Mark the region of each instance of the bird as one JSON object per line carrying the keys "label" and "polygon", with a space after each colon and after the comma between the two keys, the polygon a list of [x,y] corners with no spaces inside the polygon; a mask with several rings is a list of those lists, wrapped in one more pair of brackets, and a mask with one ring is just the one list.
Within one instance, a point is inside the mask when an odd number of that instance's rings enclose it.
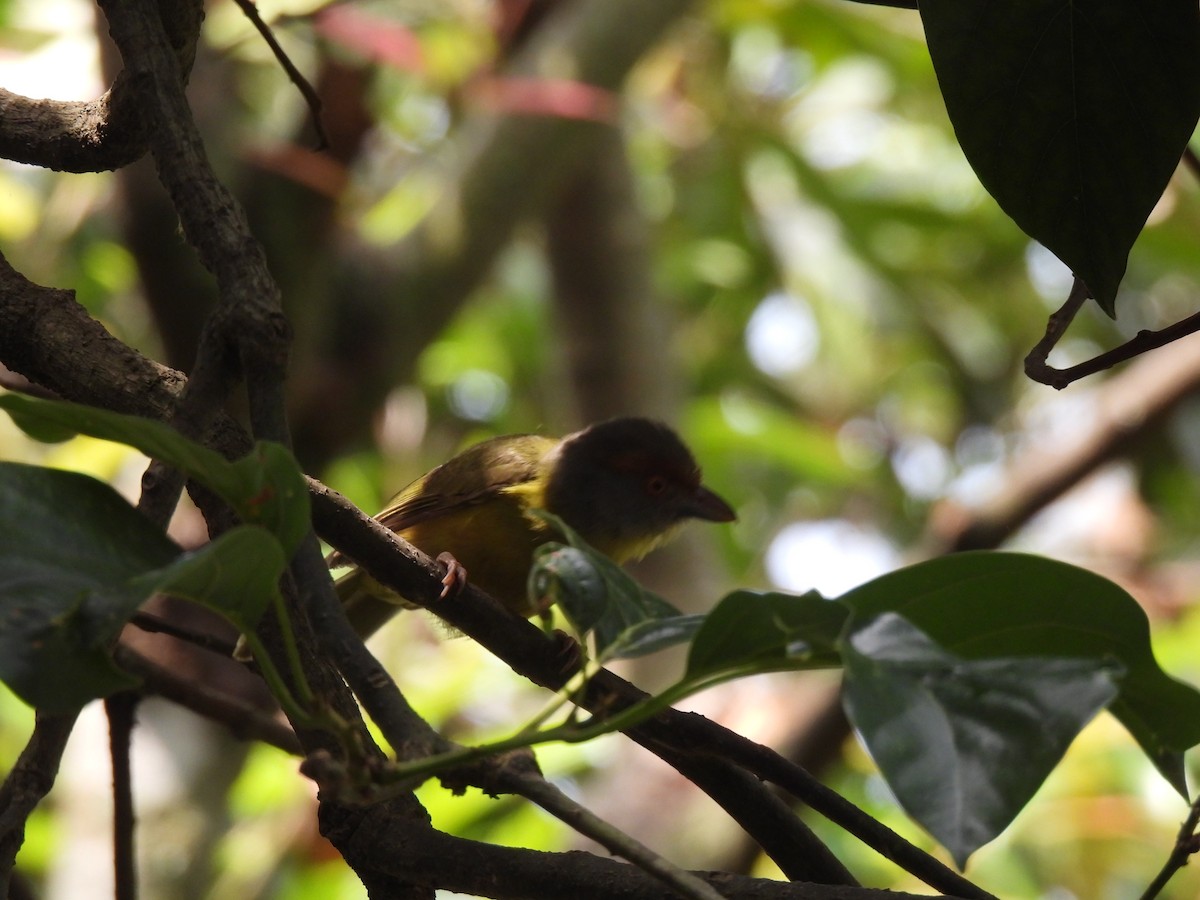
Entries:
{"label": "bird", "polygon": [[[640,558],[672,537],[689,518],[724,523],[736,519],[735,509],[701,482],[701,471],[689,449],[670,426],[642,417],[621,417],[593,424],[560,439],[536,434],[503,435],[473,445],[409,484],[374,518],[446,567],[443,597],[467,580],[525,618],[547,611],[528,596],[526,583],[536,547],[563,537],[552,524],[534,513],[538,509],[555,515],[593,547],[620,565]],[[335,588],[355,629],[365,638],[382,626],[401,607],[415,606],[356,567],[336,580]],[[326,559],[332,569],[354,563],[336,550]]]}

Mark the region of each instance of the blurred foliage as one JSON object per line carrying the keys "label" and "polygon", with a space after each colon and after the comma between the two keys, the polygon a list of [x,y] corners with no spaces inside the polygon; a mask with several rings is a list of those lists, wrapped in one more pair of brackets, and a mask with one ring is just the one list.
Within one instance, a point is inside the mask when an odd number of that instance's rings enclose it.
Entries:
{"label": "blurred foliage", "polygon": [[[632,73],[621,113],[642,211],[650,223],[655,280],[673,321],[668,356],[686,390],[678,418],[714,489],[736,503],[741,521],[717,538],[726,586],[799,588],[832,573],[862,581],[876,574],[871,562],[844,551],[768,563],[771,544],[790,527],[846,522],[902,557],[920,537],[938,500],[979,503],[1004,483],[1004,467],[1021,450],[1045,446],[1085,426],[1087,410],[1024,380],[1020,362],[1069,288],[1065,268],[1025,237],[986,195],[964,160],[946,118],[915,12],[830,0],[712,0],[694,10]],[[524,228],[465,309],[422,353],[414,383],[396,388],[375,422],[375,441],[316,473],[370,511],[406,482],[467,443],[492,434],[562,427],[563,367],[540,234]],[[311,2],[259,4],[287,51],[307,73],[322,55],[366,65],[373,127],[335,203],[344,240],[385,247],[407,233],[446,185],[440,158],[471,109],[469,85],[493,63],[495,5],[481,0],[404,0],[347,5],[377,22],[374,44],[314,32]],[[1183,812],[1128,736],[1106,716],[1089,728],[1014,826],[974,858],[967,874],[1003,897],[1124,897],[1138,892],[1165,858]],[[1082,527],[1018,536],[1018,545],[1129,578],[1157,626],[1156,651],[1168,672],[1196,681],[1195,580],[1200,543],[1200,408],[1193,402],[1136,448],[1118,495],[1090,496]],[[0,240],[11,263],[33,281],[69,288],[114,333],[153,356],[159,347],[120,228],[121,203],[111,175],[75,176],[0,163]],[[277,753],[256,748],[232,798],[233,826],[211,896],[329,897],[361,895],[315,836],[308,786]],[[419,616],[407,615],[376,640],[415,706],[453,738],[481,740],[536,709],[541,697],[468,641],[449,639]],[[204,61],[230,90],[203,125],[215,157],[234,183],[260,175],[264,148],[289,141],[306,116],[302,101],[232,2],[214,0],[204,31]],[[1181,170],[1134,248],[1114,323],[1092,308],[1078,318],[1059,356],[1080,357],[1193,312],[1200,293],[1200,189]],[[84,0],[0,0],[0,83],[31,95],[85,98],[100,93],[92,7]],[[523,807],[471,796],[464,802],[429,784],[421,792],[439,824],[475,838],[552,850],[571,845],[566,829]],[[86,439],[38,449],[0,419],[0,456],[125,478],[134,491],[138,471]],[[895,807],[863,753],[850,746],[830,782],[908,838],[931,845]],[[608,739],[597,746],[542,749],[538,758],[579,792],[629,760]],[[813,823],[853,871],[873,884],[915,890],[894,868],[819,821]],[[52,863],[54,797],[38,815],[21,863],[31,875]],[[0,695],[0,766],[14,759],[30,727],[29,713]],[[1177,876],[1173,897],[1200,891],[1194,867]],[[1066,392],[1086,399],[1102,376]]]}

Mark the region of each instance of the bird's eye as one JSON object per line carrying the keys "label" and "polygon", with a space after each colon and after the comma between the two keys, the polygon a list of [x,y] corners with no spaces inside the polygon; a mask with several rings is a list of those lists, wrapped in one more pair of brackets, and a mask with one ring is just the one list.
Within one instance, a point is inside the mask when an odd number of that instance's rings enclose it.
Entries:
{"label": "bird's eye", "polygon": [[660,475],[652,475],[645,481],[645,489],[650,496],[660,496],[666,492],[667,488],[667,479]]}

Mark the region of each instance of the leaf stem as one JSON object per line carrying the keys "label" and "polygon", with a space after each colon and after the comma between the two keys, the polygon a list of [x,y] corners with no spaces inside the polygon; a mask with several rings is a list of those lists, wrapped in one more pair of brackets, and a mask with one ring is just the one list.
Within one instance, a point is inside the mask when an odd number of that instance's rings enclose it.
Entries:
{"label": "leaf stem", "polygon": [[[253,631],[246,630],[243,636],[263,677],[272,693],[289,719],[294,723],[301,723],[310,727],[318,725],[317,719],[303,703],[299,702],[275,665],[262,642]],[[311,690],[301,675],[298,683],[306,697],[305,704],[312,704],[313,697]],[[284,628],[285,634],[289,630]]]}
{"label": "leaf stem", "polygon": [[709,673],[696,680],[685,679],[670,686],[660,693],[628,706],[611,716],[593,717],[584,723],[569,722],[550,728],[537,730],[538,726],[560,708],[578,677],[556,695],[549,708],[538,714],[531,722],[509,737],[487,743],[432,755],[391,767],[385,781],[392,784],[403,782],[407,785],[414,778],[425,779],[439,772],[457,768],[510,751],[558,741],[569,744],[585,742],[607,734],[625,730],[651,718],[684,698],[729,680],[765,671],[761,666],[745,665],[718,672]]}
{"label": "leaf stem", "polygon": [[289,668],[292,674],[301,703],[308,707],[313,705],[315,696],[306,676],[289,614],[281,591],[277,590],[273,593],[272,601],[277,619],[280,625],[280,634]]}

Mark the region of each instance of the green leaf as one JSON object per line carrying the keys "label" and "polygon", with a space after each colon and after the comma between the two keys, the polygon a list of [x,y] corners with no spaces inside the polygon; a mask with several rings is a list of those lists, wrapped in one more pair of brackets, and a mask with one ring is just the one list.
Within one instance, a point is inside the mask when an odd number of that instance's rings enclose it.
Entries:
{"label": "green leaf", "polygon": [[145,574],[138,582],[149,594],[154,592],[169,594],[203,605],[222,615],[244,632],[252,631],[268,606],[278,595],[279,580],[287,563],[281,544],[271,533],[259,526],[237,526],[194,551],[182,555],[165,568]]}
{"label": "green leaf", "polygon": [[273,596],[284,562],[279,542],[261,527],[241,526],[193,553],[186,554],[107,485],[81,474],[10,463],[0,463],[0,580],[0,678],[28,703],[46,711],[65,711],[137,683],[114,666],[109,651],[129,616],[155,591],[168,591],[208,604],[244,628],[250,628]]}
{"label": "green leaf", "polygon": [[178,555],[180,549],[109,487],[84,475],[10,463],[0,463],[0,600],[0,677],[27,703],[52,712],[77,708],[90,700],[133,685],[135,681],[119,671],[109,659],[108,648],[131,613],[147,598],[144,589],[135,582],[138,575],[165,565]]}
{"label": "green leaf", "polygon": [[293,555],[310,527],[310,501],[306,480],[290,451],[282,445],[274,442],[258,442],[249,455],[230,463],[219,457],[223,465],[230,466],[245,491],[244,498],[233,503],[244,523],[261,525],[276,536],[283,547],[287,560]]}
{"label": "green leaf", "polygon": [[1182,752],[1200,742],[1200,692],[1168,676],[1159,667],[1151,650],[1148,618],[1135,600],[1117,585],[1093,573],[1065,563],[1026,554],[978,551],[951,555],[892,572],[843,595],[840,600],[853,611],[851,631],[884,612],[897,612],[950,652],[969,660],[1034,656],[1067,657],[1117,661],[1127,671],[1111,709],[1173,786],[1186,796]]}
{"label": "green leaf", "polygon": [[608,600],[607,586],[601,572],[587,553],[552,541],[539,547],[535,551],[529,578],[529,595],[537,600],[539,606],[558,606],[578,634],[588,634],[603,617]]}
{"label": "green leaf", "polygon": [[[71,439],[80,433],[77,429],[46,420],[38,415],[10,409],[10,416],[15,424],[29,436],[43,443],[60,443]],[[0,403],[7,396],[18,396],[14,395],[0,394]]]}
{"label": "green leaf", "polygon": [[148,456],[176,467],[227,500],[246,524],[261,524],[278,536],[290,558],[309,526],[309,501],[306,483],[289,451],[280,445],[260,441],[249,455],[234,462],[184,437],[164,423],[77,404],[6,393],[0,395],[0,408],[6,409],[18,425],[32,436],[81,433],[133,446]]}
{"label": "green leaf", "polygon": [[737,591],[723,598],[706,617],[691,646],[685,678],[689,680],[707,679],[716,674],[752,668],[759,670],[817,668],[839,665],[840,659],[835,644],[848,616],[847,608],[835,600],[827,600],[814,591],[799,595]]}
{"label": "green leaf", "polygon": [[1088,286],[1102,308],[1111,316],[1130,249],[1176,168],[1200,114],[1200,17],[1195,0],[1074,0],[1025,0],[1015,4],[990,0],[920,0],[929,50],[955,132],[969,161],[988,191],[1015,223],[1061,258]]}
{"label": "green leaf", "polygon": [[[642,588],[611,560],[589,547],[580,540],[580,546],[566,546],[552,542],[537,548],[530,576],[531,589],[540,597],[551,597],[579,635],[593,634],[597,653],[600,659],[608,659],[625,652],[631,641],[641,644],[648,639],[641,629],[648,624],[681,618],[679,611],[658,596]],[[659,633],[654,650],[667,646],[667,631]],[[686,640],[692,632],[675,629],[680,641]],[[637,655],[651,652],[648,645]]]}
{"label": "green leaf", "polygon": [[704,623],[706,617],[701,614],[691,614],[652,619],[631,626],[616,637],[608,648],[606,659],[627,659],[640,657],[691,640]]}
{"label": "green leaf", "polygon": [[597,653],[601,660],[630,655],[641,655],[669,645],[671,633],[677,636],[676,642],[686,641],[692,633],[693,626],[679,622],[672,626],[646,630],[651,623],[688,618],[659,596],[644,589],[613,561],[592,548],[557,517],[538,510],[537,515],[549,522],[569,540],[570,546],[551,541],[536,549],[529,577],[530,597],[538,606],[557,605],[579,635],[593,634]]}
{"label": "green leaf", "polygon": [[1083,727],[1116,696],[1122,667],[1098,660],[1031,657],[966,660],[946,651],[896,613],[885,613],[851,631],[841,647],[846,668],[845,705],[848,714],[902,806],[949,850],[960,868],[972,852],[998,835],[1027,803]]}

